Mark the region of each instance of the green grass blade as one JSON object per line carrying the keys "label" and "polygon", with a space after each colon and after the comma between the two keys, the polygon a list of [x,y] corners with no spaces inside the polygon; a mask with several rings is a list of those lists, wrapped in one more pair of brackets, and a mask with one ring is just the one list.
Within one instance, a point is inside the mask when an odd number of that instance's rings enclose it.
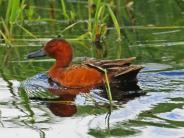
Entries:
{"label": "green grass blade", "polygon": [[25,32],[32,37],[36,39],[38,38],[32,33],[24,27],[18,24],[15,24],[19,27]]}
{"label": "green grass blade", "polygon": [[16,21],[18,14],[18,10],[20,7],[19,8],[20,2],[20,0],[12,0],[11,11],[11,12],[9,20],[10,23],[14,23]]}
{"label": "green grass blade", "polygon": [[4,34],[5,34],[7,38],[11,38],[11,34],[9,29],[6,23],[3,18],[1,19],[3,30],[4,28]]}
{"label": "green grass blade", "polygon": [[61,31],[61,33],[62,33],[72,28],[76,25],[80,23],[81,23],[81,21],[77,21],[79,22],[76,22],[68,26]]}
{"label": "green grass blade", "polygon": [[107,73],[107,69],[100,67],[98,67],[98,69],[103,71],[105,76],[105,82],[106,90],[108,97],[110,106],[111,104],[111,107],[113,103],[112,102],[112,95],[110,85],[109,79]]}
{"label": "green grass blade", "polygon": [[118,38],[118,39],[116,40],[121,41],[121,36],[120,27],[116,17],[111,8],[110,5],[107,4],[107,7],[111,17],[114,24],[114,26],[117,32]]}
{"label": "green grass blade", "polygon": [[7,9],[6,12],[5,22],[8,22],[9,20],[10,15],[11,11],[12,3],[13,0],[9,0],[8,3]]}
{"label": "green grass blade", "polygon": [[103,69],[105,74],[105,79],[106,85],[107,93],[109,100],[110,105],[112,105],[112,96],[110,86],[109,80],[107,74],[107,70],[105,69]]}
{"label": "green grass blade", "polygon": [[11,42],[1,30],[0,29],[0,33],[4,40],[6,44],[10,45],[11,46],[12,46]]}
{"label": "green grass blade", "polygon": [[61,5],[63,14],[66,19],[70,18],[69,17],[67,13],[65,4],[64,0],[61,0]]}
{"label": "green grass blade", "polygon": [[91,13],[92,15],[92,11],[91,8],[92,10],[91,6],[93,2],[93,0],[88,0],[88,32],[92,32],[92,17]]}
{"label": "green grass blade", "polygon": [[101,18],[105,7],[104,4],[101,3],[101,1],[98,1],[97,4],[97,9],[95,14],[95,18],[93,28],[93,33],[92,31],[93,37],[92,35],[92,40],[95,40],[96,32],[99,24],[102,24],[99,22],[102,22],[102,19]]}
{"label": "green grass blade", "polygon": [[90,38],[92,36],[91,32],[87,32],[77,37],[76,40],[83,40],[87,38]]}

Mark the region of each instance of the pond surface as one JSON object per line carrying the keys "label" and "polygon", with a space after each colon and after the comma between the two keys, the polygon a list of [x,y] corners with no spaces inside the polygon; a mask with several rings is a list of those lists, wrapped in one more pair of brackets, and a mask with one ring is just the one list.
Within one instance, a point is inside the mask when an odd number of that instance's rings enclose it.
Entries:
{"label": "pond surface", "polygon": [[[114,28],[110,27],[108,34],[103,43],[101,48],[95,47],[95,45],[88,40],[74,40],[78,35],[85,31],[85,25],[82,25],[77,28],[65,32],[62,37],[68,40],[73,46],[75,57],[72,62],[76,64],[86,58],[112,59],[129,57],[133,56],[138,57],[134,63],[143,65],[144,67],[138,75],[138,84],[141,89],[142,96],[134,96],[116,101],[117,107],[114,107],[110,115],[109,112],[108,100],[95,93],[87,94],[79,94],[72,103],[68,104],[53,100],[29,98],[24,84],[26,80],[33,79],[38,75],[43,75],[50,67],[53,64],[54,60],[46,58],[27,60],[26,55],[30,52],[41,48],[42,44],[57,36],[60,31],[64,22],[49,23],[47,22],[30,22],[26,24],[39,39],[32,39],[23,32],[18,29],[15,34],[15,39],[12,47],[7,47],[1,39],[0,52],[0,137],[5,138],[10,138],[14,137],[23,138],[28,137],[41,138],[64,137],[70,138],[105,137],[156,138],[154,137],[165,138],[184,138],[184,42],[184,26],[181,25],[184,21],[182,7],[182,0],[168,0],[168,3],[163,0],[148,0],[147,2],[140,0],[140,2],[135,2],[135,15],[137,21],[135,25],[122,25],[125,38],[121,42],[115,41],[116,35]],[[78,6],[85,8],[87,4],[84,0]],[[67,2],[68,5],[75,5],[76,0]],[[57,108],[61,109],[60,113],[56,112]],[[86,16],[80,17],[85,20]],[[41,86],[42,80],[38,82]],[[43,16],[46,14],[42,10]]]}

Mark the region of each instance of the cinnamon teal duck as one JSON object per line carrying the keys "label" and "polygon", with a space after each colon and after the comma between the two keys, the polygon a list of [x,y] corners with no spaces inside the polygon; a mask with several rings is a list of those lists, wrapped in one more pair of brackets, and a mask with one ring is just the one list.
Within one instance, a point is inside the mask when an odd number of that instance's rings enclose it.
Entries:
{"label": "cinnamon teal duck", "polygon": [[48,72],[48,76],[51,81],[56,83],[60,85],[62,87],[71,90],[68,92],[73,93],[71,92],[75,93],[75,90],[80,91],[78,90],[85,92],[89,91],[91,89],[98,87],[102,87],[104,86],[105,78],[104,71],[100,70],[102,69],[106,69],[108,77],[110,84],[114,86],[119,87],[120,85],[124,87],[130,87],[133,85],[137,84],[137,79],[136,77],[138,73],[143,67],[140,65],[134,65],[130,63],[134,60],[135,60],[135,57],[131,57],[126,59],[106,60],[100,60],[90,59],[85,61],[79,65],[71,65],[72,60],[73,56],[72,45],[71,47],[70,43],[63,39],[53,39],[46,43],[46,45],[42,49],[38,51],[32,52],[26,57],[31,58],[33,58],[37,57],[48,56],[55,59],[56,61],[51,68],[50,68]]}

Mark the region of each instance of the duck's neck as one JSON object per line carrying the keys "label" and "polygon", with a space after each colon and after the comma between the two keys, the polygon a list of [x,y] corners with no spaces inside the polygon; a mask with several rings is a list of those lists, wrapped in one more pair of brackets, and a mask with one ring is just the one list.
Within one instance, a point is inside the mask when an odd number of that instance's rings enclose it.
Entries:
{"label": "duck's neck", "polygon": [[52,67],[60,69],[65,68],[67,68],[69,66],[70,62],[71,61],[63,60],[56,60],[55,64],[52,66]]}
{"label": "duck's neck", "polygon": [[48,74],[51,79],[56,80],[57,80],[57,77],[61,77],[62,76],[62,72],[68,67],[70,63],[68,62],[67,64],[66,61],[62,60],[56,60],[55,64],[50,68]]}

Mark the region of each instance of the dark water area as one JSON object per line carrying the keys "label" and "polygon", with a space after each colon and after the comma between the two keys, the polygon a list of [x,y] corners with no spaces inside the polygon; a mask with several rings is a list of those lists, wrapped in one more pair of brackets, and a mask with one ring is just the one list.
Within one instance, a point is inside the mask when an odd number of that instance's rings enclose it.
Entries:
{"label": "dark water area", "polygon": [[[87,1],[70,1],[68,0],[65,5],[71,9],[76,9],[76,16],[74,22],[80,22],[73,28],[62,32],[70,24],[65,20],[60,19],[59,4],[55,7],[55,16],[51,22],[46,20],[49,14],[49,10],[40,8],[38,1],[32,1],[35,5],[35,11],[33,20],[26,20],[24,24],[38,39],[34,39],[19,28],[15,29],[14,39],[12,47],[7,46],[1,38],[0,43],[0,125],[0,137],[5,138],[17,137],[20,138],[30,137],[39,138],[64,137],[70,138],[105,137],[156,138],[184,138],[184,37],[184,27],[183,8],[184,4],[182,0],[146,0],[134,1],[133,11],[128,12],[124,5],[125,1],[116,1],[121,4],[115,11],[120,22],[122,30],[122,41],[116,41],[117,35],[114,27],[109,20],[108,33],[100,47],[96,47],[89,39],[77,40],[76,38],[87,31],[87,27],[86,22],[88,18],[87,12]],[[42,58],[31,60],[26,59],[26,55],[32,51],[40,49],[47,41],[59,35],[68,40],[72,45],[75,56],[73,60],[73,64],[79,63],[87,58],[108,59],[126,58],[132,56],[137,57],[134,64],[139,64],[145,66],[138,75],[138,86],[142,89],[138,91],[118,92],[116,90],[113,96],[115,105],[109,115],[109,102],[107,98],[102,95],[100,90],[96,89],[92,90],[89,94],[84,93],[79,94],[75,97],[63,97],[69,101],[64,101],[56,96],[49,93],[46,73],[55,60],[48,58]],[[8,4],[4,1],[0,1],[0,7]],[[48,3],[44,1],[45,7],[50,8]],[[0,9],[2,16],[4,15],[1,7]],[[57,89],[57,85],[52,86]],[[39,20],[38,15],[42,18]]]}

